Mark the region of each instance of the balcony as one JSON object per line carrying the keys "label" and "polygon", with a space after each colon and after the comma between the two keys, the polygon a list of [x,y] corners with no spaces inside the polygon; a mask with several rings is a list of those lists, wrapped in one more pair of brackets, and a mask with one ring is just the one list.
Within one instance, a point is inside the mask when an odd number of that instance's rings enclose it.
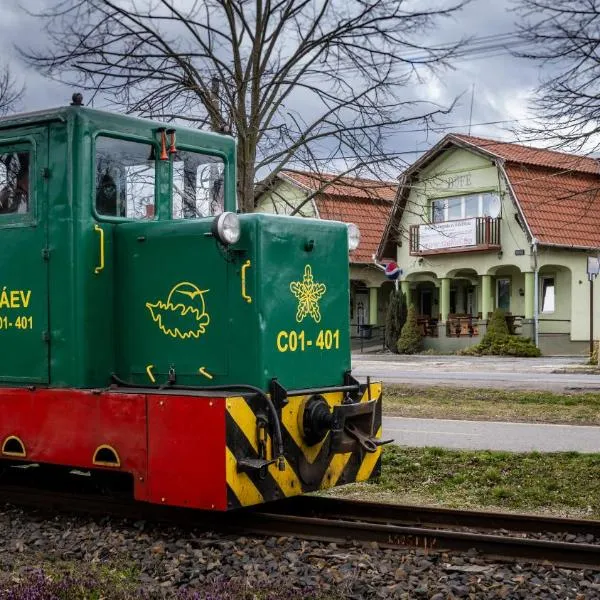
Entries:
{"label": "balcony", "polygon": [[474,217],[465,219],[418,225],[411,225],[409,234],[410,238],[410,255],[418,256],[464,252],[485,251],[497,251],[501,249],[500,230],[500,218],[484,217]]}

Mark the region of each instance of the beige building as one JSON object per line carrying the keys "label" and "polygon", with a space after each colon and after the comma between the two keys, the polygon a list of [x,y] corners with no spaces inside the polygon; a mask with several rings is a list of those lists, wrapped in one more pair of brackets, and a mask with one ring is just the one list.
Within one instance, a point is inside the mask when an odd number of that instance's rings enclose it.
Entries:
{"label": "beige building", "polygon": [[[395,260],[403,270],[401,286],[416,307],[427,347],[442,350],[453,350],[476,343],[485,330],[489,315],[497,306],[507,310],[509,324],[516,332],[534,338],[544,354],[585,353],[590,345],[590,299],[587,272],[588,256],[597,257],[600,246],[600,166],[595,159],[463,135],[451,135],[445,137],[402,175],[393,209],[378,251],[380,259]],[[594,331],[600,333],[600,292],[592,306]]]}
{"label": "beige building", "polygon": [[330,174],[320,174],[298,171],[286,170],[281,172],[272,188],[258,199],[256,211],[288,215],[300,206],[299,216],[355,223],[359,227],[361,234],[360,244],[356,250],[350,253],[350,267],[351,289],[350,308],[353,337],[374,333],[369,328],[383,326],[388,297],[393,284],[386,280],[381,269],[372,262],[388,220],[398,184],[392,182],[382,182],[366,179],[346,177]]}

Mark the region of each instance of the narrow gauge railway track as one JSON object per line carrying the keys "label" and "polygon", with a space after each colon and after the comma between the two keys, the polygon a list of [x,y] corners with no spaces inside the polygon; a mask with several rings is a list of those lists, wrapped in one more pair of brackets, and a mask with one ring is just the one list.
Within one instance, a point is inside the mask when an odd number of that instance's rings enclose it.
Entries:
{"label": "narrow gauge railway track", "polygon": [[197,528],[235,535],[244,534],[298,537],[311,540],[341,543],[351,542],[374,543],[387,548],[417,547],[433,553],[452,551],[464,552],[473,549],[493,559],[554,563],[559,566],[600,569],[600,544],[575,543],[481,532],[503,530],[513,532],[560,533],[578,535],[592,534],[600,540],[600,521],[549,518],[530,516],[367,503],[330,498],[305,496],[273,505],[270,512],[265,512],[265,506],[228,513],[205,513],[193,510],[158,506],[95,495],[84,495],[7,487],[0,489],[0,501],[42,510],[131,519],[167,523],[188,528]]}

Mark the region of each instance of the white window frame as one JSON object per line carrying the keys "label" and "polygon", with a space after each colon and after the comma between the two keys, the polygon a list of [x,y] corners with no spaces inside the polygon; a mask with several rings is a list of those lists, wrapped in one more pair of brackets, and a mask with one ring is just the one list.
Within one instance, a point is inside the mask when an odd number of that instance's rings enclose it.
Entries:
{"label": "white window frame", "polygon": [[[475,218],[485,216],[483,213],[483,197],[489,195],[496,195],[500,199],[500,194],[494,190],[490,190],[478,193],[444,197],[442,198],[431,198],[429,202],[429,208],[430,222],[434,223],[434,211],[433,206],[435,202],[443,202],[443,222],[467,218]],[[461,199],[461,216],[454,219],[448,219],[448,210],[449,200]],[[466,198],[476,196],[478,197],[478,215],[466,217]]]}

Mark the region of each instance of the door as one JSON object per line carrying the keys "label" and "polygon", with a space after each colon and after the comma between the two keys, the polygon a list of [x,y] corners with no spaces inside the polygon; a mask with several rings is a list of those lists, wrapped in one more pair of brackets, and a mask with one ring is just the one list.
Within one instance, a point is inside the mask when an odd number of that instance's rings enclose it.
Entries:
{"label": "door", "polygon": [[47,236],[47,200],[48,132],[45,127],[0,131],[0,381],[17,384],[49,382],[48,312],[49,308],[48,287]]}
{"label": "door", "polygon": [[421,291],[420,312],[421,315],[425,315],[427,318],[432,316],[432,289],[425,289]]}
{"label": "door", "polygon": [[355,296],[354,321],[357,326],[357,331],[360,332],[361,328],[369,323],[369,296],[368,292],[362,291],[356,291]]}
{"label": "door", "polygon": [[498,278],[497,281],[497,308],[502,309],[507,312],[510,312],[510,298],[511,294],[510,285],[510,278]]}

